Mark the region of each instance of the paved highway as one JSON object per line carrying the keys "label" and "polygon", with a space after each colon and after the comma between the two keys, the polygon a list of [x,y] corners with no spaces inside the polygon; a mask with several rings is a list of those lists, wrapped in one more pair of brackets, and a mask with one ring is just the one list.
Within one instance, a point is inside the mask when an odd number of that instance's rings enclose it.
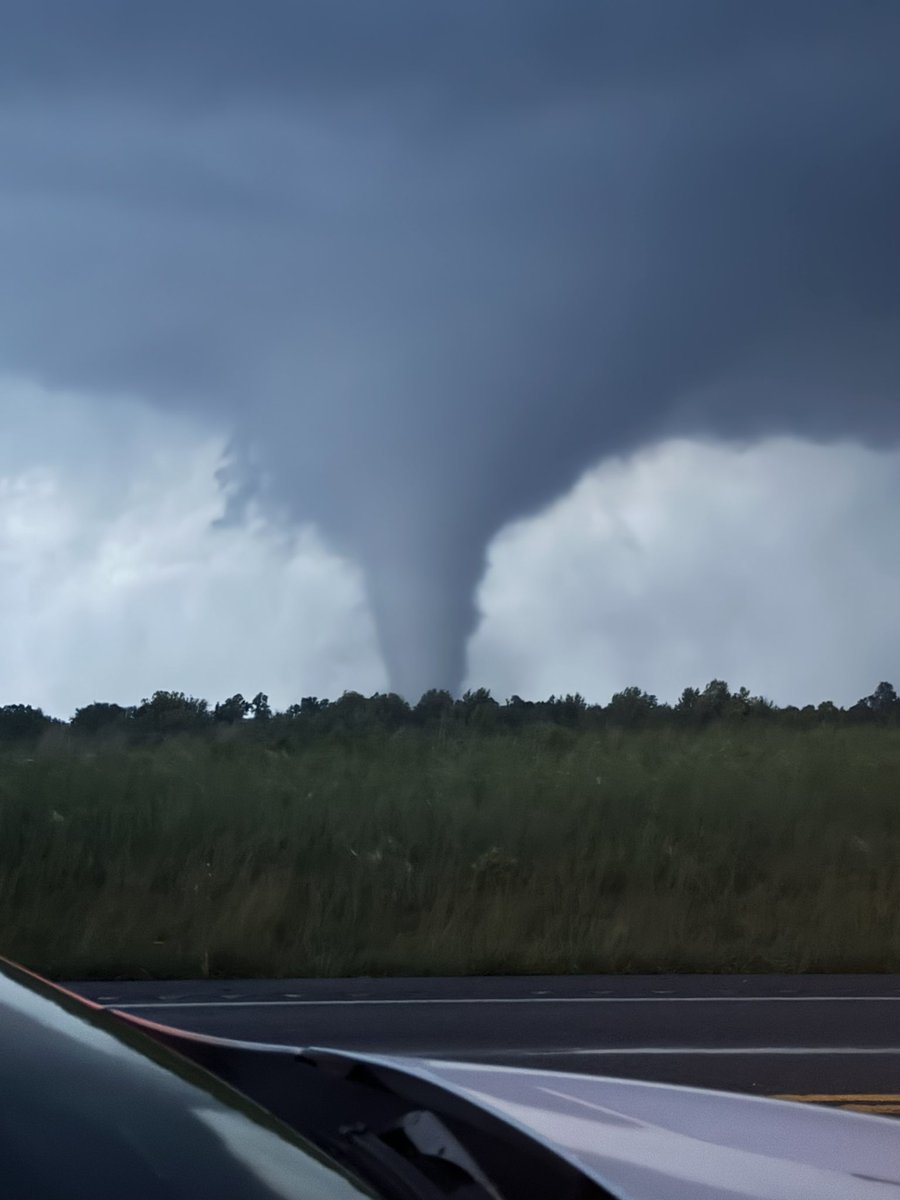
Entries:
{"label": "paved highway", "polygon": [[514,1066],[616,1075],[799,1098],[893,1115],[900,1114],[900,976],[769,976],[610,976],[437,979],[384,979],[70,983],[66,986],[109,1007],[123,1009],[161,1023],[215,1035],[295,1045],[312,1045],[492,1062]]}

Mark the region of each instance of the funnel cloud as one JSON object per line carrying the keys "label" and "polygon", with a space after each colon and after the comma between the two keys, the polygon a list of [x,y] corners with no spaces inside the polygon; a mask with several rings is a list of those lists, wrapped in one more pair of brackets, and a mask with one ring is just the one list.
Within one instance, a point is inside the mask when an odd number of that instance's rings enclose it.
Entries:
{"label": "funnel cloud", "polygon": [[297,521],[311,521],[362,567],[393,687],[413,699],[430,686],[459,687],[488,540],[511,519],[539,510],[597,461],[678,435],[744,440],[783,434],[884,444],[900,434],[900,73],[900,8],[892,1],[783,0],[738,6],[703,0],[412,3],[192,0],[123,5],[107,0],[9,0],[1,43],[0,368],[118,402],[124,394],[196,416],[230,432],[233,454],[224,478],[237,510],[251,493]]}

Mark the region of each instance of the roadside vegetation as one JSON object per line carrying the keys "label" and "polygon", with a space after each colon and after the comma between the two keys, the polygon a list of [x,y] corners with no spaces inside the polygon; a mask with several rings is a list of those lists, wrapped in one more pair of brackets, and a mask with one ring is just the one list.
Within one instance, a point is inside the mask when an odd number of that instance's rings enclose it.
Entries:
{"label": "roadside vegetation", "polygon": [[855,710],[780,710],[715,684],[682,710],[649,703],[643,692],[594,710],[573,696],[541,706],[497,705],[484,692],[455,703],[435,692],[411,710],[395,697],[353,698],[288,714],[240,715],[226,721],[176,693],[157,693],[155,718],[106,705],[108,721],[55,722],[5,735],[0,742],[0,952],[58,978],[676,971],[900,971],[900,707],[885,684]]}

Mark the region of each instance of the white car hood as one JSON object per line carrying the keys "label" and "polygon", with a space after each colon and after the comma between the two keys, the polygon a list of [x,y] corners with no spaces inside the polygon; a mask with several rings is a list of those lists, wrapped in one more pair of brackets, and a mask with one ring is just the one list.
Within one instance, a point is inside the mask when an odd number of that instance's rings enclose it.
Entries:
{"label": "white car hood", "polygon": [[756,1097],[610,1078],[437,1061],[362,1055],[362,1059],[379,1062],[430,1078],[527,1129],[573,1161],[616,1196],[637,1200],[709,1200],[722,1197],[750,1200],[900,1200],[900,1122]]}

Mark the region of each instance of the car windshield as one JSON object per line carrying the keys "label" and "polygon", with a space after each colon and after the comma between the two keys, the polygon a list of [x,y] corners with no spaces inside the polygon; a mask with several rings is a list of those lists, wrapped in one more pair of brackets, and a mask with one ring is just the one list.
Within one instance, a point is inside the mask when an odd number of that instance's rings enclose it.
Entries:
{"label": "car windshield", "polygon": [[0,1156],[3,1162],[3,1195],[13,1200],[95,1200],[99,1197],[128,1196],[138,1200],[194,1200],[201,1196],[257,1200],[360,1200],[375,1194],[292,1130],[197,1066],[132,1029],[5,967],[0,973],[0,1075]]}

